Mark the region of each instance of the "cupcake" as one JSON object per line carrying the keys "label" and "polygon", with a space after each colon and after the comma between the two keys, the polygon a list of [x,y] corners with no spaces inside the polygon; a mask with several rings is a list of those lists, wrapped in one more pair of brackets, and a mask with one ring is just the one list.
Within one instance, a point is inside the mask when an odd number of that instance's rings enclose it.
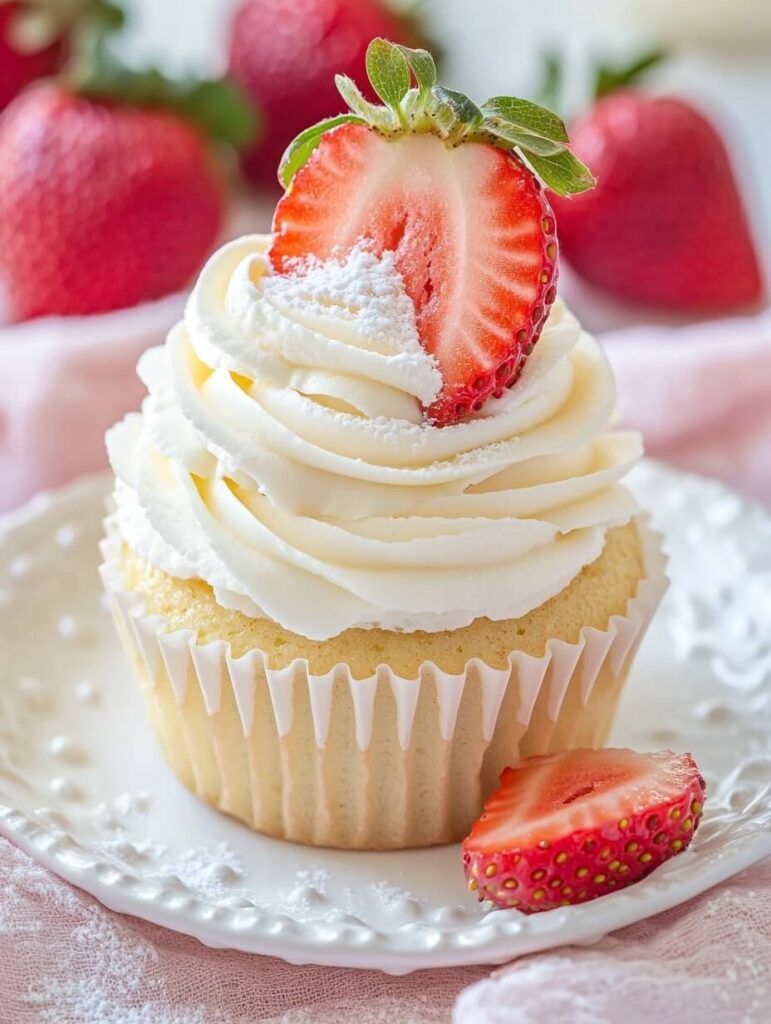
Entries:
{"label": "cupcake", "polygon": [[[456,96],[434,86],[430,56],[373,42],[373,83],[393,107],[338,118],[291,146],[280,171],[288,190],[276,209],[273,234],[230,242],[208,261],[167,344],[143,355],[138,371],[149,393],[141,409],[108,432],[108,451],[116,476],[113,508],[107,520],[102,574],[121,638],[141,684],[154,730],[173,771],[204,801],[273,837],[338,848],[389,849],[447,843],[464,837],[504,767],[532,754],[604,744],[632,658],[665,587],[659,545],[622,478],[642,453],[637,434],[608,429],[615,401],[612,373],[602,351],[555,295],[557,236],[540,180],[562,192],[587,187],[591,177],[564,149],[559,119],[523,101],[497,99],[470,122]],[[417,86],[391,87],[409,62]]]}

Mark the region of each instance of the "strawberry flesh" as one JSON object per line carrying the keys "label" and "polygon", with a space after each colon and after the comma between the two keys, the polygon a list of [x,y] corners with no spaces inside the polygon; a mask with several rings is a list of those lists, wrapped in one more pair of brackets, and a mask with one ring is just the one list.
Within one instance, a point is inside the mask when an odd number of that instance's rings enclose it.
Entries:
{"label": "strawberry flesh", "polygon": [[588,901],[636,882],[688,846],[702,815],[705,782],[691,756],[669,753],[642,754],[629,750],[571,750],[536,758],[503,772],[500,786],[485,803],[485,809],[462,846],[464,866],[471,891],[501,907],[514,907],[527,914]]}
{"label": "strawberry flesh", "polygon": [[420,341],[439,364],[445,386],[426,412],[428,420],[442,427],[481,409],[485,401],[513,385],[538,338],[556,293],[557,249],[553,217],[539,182],[515,155],[481,142],[449,147],[432,134],[406,135],[393,142],[360,124],[338,126],[326,134],[275,210],[271,259],[279,273],[292,269],[298,260],[338,258],[363,242],[375,252],[396,251],[395,263],[414,305]]}

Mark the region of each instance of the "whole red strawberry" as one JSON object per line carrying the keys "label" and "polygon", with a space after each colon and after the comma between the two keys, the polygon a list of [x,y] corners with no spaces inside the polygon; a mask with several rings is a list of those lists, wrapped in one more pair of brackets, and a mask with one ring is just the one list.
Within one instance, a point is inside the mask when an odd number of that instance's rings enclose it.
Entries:
{"label": "whole red strawberry", "polygon": [[21,2],[0,4],[0,111],[26,86],[39,78],[53,74],[62,66],[67,54],[67,42],[63,36],[40,48],[29,50],[21,48],[14,36],[19,16],[25,12],[25,5]]}
{"label": "whole red strawberry", "polygon": [[173,112],[100,102],[74,95],[60,85],[44,85],[29,90],[14,101],[0,119],[0,275],[13,319],[23,319],[50,314],[89,314],[125,307],[166,294],[183,286],[205,258],[215,240],[223,214],[223,195],[201,134],[187,121]]}
{"label": "whole red strawberry", "polygon": [[715,128],[689,103],[672,97],[654,97],[629,89],[603,97],[574,127],[571,134],[575,153],[592,167],[599,183],[593,192],[554,204],[562,252],[577,272],[587,280],[627,300],[680,311],[719,312],[751,304],[761,299],[763,287],[749,222],[725,146]]}
{"label": "whole red strawberry", "polygon": [[245,154],[243,165],[248,178],[258,185],[275,187],[275,171],[284,150],[294,137],[309,124],[340,111],[340,98],[333,83],[336,72],[359,78],[363,72],[367,45],[373,37],[382,36],[412,46],[418,44],[418,32],[411,22],[388,9],[386,0],[245,0],[236,13],[231,30],[229,65],[231,74],[255,102],[263,123],[262,140]]}
{"label": "whole red strawberry", "polygon": [[692,757],[665,751],[646,755],[625,749],[580,749],[532,758],[502,773],[500,787],[486,800],[484,812],[463,844],[463,861],[470,891],[502,908],[512,907],[528,914],[588,901],[635,883],[689,846],[702,815],[705,784]]}

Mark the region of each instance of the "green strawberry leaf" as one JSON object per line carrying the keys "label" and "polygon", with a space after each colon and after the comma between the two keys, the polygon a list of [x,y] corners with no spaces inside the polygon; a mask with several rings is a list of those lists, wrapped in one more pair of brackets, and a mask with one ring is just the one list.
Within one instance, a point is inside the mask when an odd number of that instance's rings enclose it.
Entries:
{"label": "green strawberry leaf", "polygon": [[427,51],[393,44],[377,37],[369,44],[366,61],[369,78],[384,106],[369,102],[351,79],[344,75],[335,76],[336,86],[352,112],[319,123],[300,135],[284,154],[279,171],[279,179],[288,188],[296,171],[309,159],[324,132],[346,123],[361,124],[393,141],[405,134],[433,134],[452,146],[471,141],[495,145],[508,152],[518,150],[548,187],[562,195],[583,191],[593,186],[594,180],[587,168],[565,148],[569,138],[564,123],[556,114],[529,100],[500,96],[491,98],[480,108],[465,95],[437,84],[435,61]]}
{"label": "green strawberry leaf", "polygon": [[394,122],[391,114],[388,109],[368,101],[363,95],[351,78],[342,74],[336,74],[335,83],[339,92],[353,113],[358,115],[374,126],[384,131],[393,126]]}
{"label": "green strawberry leaf", "polygon": [[418,101],[422,102],[427,97],[437,80],[437,71],[434,59],[428,51],[421,49],[413,49],[399,45],[398,48],[405,58],[415,78],[418,88]]}
{"label": "green strawberry leaf", "polygon": [[541,156],[552,156],[562,152],[565,148],[563,144],[539,137],[514,127],[508,122],[495,118],[485,117],[484,128],[497,137],[520,148]]}
{"label": "green strawberry leaf", "polygon": [[594,96],[598,99],[620,89],[626,88],[633,84],[650,69],[660,64],[667,56],[666,50],[656,49],[643,54],[629,64],[624,66],[599,64],[597,67],[594,86]]}
{"label": "green strawberry leaf", "polygon": [[513,126],[544,139],[563,144],[568,142],[568,135],[563,121],[551,111],[530,101],[513,97],[498,96],[488,100],[482,107],[484,113],[508,122]]}
{"label": "green strawberry leaf", "polygon": [[381,100],[396,113],[399,120],[403,122],[403,113],[400,107],[401,102],[410,88],[410,66],[405,56],[395,44],[378,37],[370,42],[366,55],[366,70],[373,88]]}
{"label": "green strawberry leaf", "polygon": [[223,78],[215,80],[203,80],[189,84],[179,95],[179,100],[172,108],[195,123],[209,138],[226,143],[238,149],[245,148],[255,137],[258,127],[258,118],[253,107],[246,99],[239,88],[230,79]]}
{"label": "green strawberry leaf", "polygon": [[367,124],[362,118],[352,114],[345,114],[323,120],[310,127],[296,137],[283,154],[278,169],[278,175],[279,181],[285,189],[289,187],[295,175],[306,163],[326,132],[342,124]]}
{"label": "green strawberry leaf", "polygon": [[454,121],[468,131],[472,131],[483,124],[484,118],[482,111],[464,94],[451,90],[436,84],[431,90],[435,103],[440,109],[449,111]]}
{"label": "green strawberry leaf", "polygon": [[440,137],[447,139],[456,132],[459,126],[453,108],[432,90],[429,99],[429,103],[430,121],[438,130]]}
{"label": "green strawberry leaf", "polygon": [[[433,23],[436,19],[431,9],[435,0],[383,0],[395,27],[394,36],[404,40],[409,40],[412,46],[431,53],[436,64],[440,68],[445,56],[444,49],[433,35]],[[427,23],[431,23],[430,30]]]}
{"label": "green strawberry leaf", "polygon": [[560,153],[553,156],[541,156],[529,151],[525,154],[528,161],[547,187],[561,196],[579,193],[591,189],[597,183],[588,168],[567,149],[563,149]]}

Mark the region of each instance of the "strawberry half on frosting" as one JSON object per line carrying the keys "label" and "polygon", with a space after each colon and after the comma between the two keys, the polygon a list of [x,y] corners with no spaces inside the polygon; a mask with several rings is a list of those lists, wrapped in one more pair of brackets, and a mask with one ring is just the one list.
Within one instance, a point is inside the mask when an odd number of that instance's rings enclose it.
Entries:
{"label": "strawberry half on frosting", "polygon": [[287,272],[303,261],[339,258],[364,242],[377,255],[390,250],[414,307],[421,344],[437,361],[444,381],[440,393],[425,411],[427,420],[437,426],[452,424],[481,409],[485,401],[514,385],[539,336],[556,293],[558,250],[554,218],[539,179],[562,196],[582,191],[594,185],[590,173],[566,148],[568,138],[562,120],[544,108],[514,97],[495,97],[479,107],[462,94],[437,86],[435,64],[429,53],[375,39],[366,53],[368,77],[384,106],[369,103],[349,78],[338,75],[335,81],[351,112],[323,121],[301,134],[286,151],[278,174],[287,191],[275,210],[271,261],[278,272]]}

